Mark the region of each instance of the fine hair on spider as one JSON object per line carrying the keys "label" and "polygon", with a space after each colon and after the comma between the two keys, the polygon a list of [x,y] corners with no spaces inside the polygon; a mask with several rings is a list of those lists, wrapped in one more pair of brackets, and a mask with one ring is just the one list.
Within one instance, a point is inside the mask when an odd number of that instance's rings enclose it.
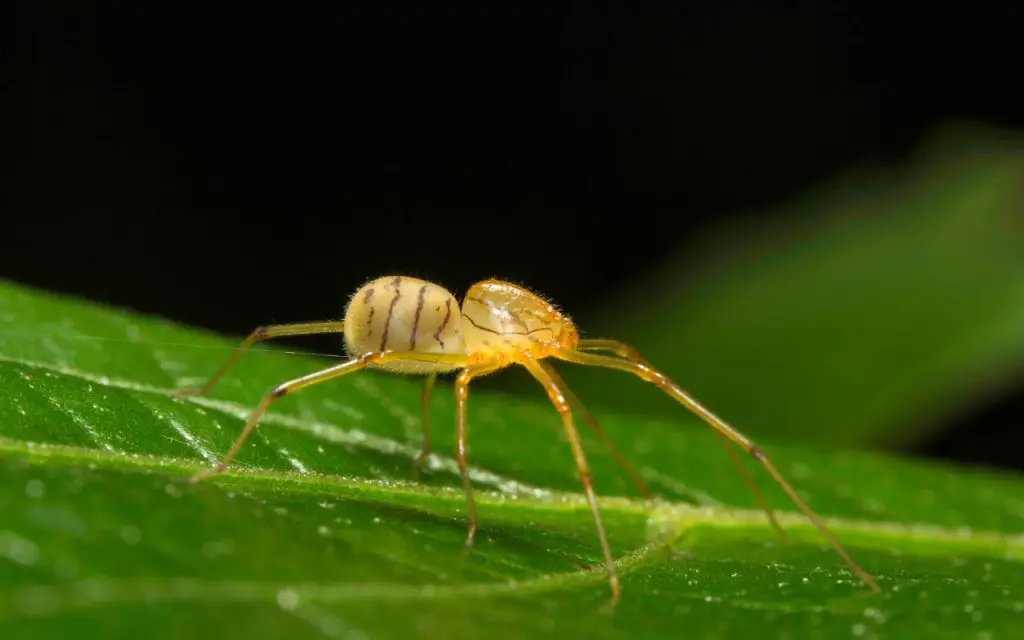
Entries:
{"label": "fine hair on spider", "polygon": [[424,442],[415,464],[420,464],[430,451],[430,428],[426,408],[438,373],[456,372],[456,458],[466,499],[468,526],[466,547],[472,547],[478,523],[468,472],[466,410],[471,380],[513,365],[524,366],[545,391],[561,417],[583,489],[593,517],[606,566],[613,604],[620,599],[619,579],[591,480],[591,474],[572,415],[574,409],[647,497],[644,482],[615,447],[551,365],[550,358],[581,365],[620,370],[650,382],[702,419],[716,431],[730,458],[775,529],[783,533],[772,510],[732,448],[735,444],[763,467],[854,572],[872,591],[880,591],[876,581],[856,564],[823,522],[807,505],[755,443],[708,410],[626,344],[611,339],[582,339],[572,321],[544,298],[520,286],[493,278],[471,285],[461,305],[450,292],[437,284],[406,276],[385,276],[366,283],[350,298],[343,320],[262,326],[252,332],[202,387],[178,390],[175,397],[207,393],[248,348],[260,341],[288,336],[342,333],[349,360],[280,384],[264,395],[248,418],[239,436],[218,464],[191,477],[193,483],[226,469],[274,400],[304,388],[367,368],[426,376],[421,397],[424,421]]}

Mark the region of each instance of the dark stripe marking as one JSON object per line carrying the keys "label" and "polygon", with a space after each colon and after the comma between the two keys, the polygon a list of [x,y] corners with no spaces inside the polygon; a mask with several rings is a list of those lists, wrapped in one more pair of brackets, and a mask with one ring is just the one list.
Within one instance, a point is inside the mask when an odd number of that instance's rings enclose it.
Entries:
{"label": "dark stripe marking", "polygon": [[474,321],[469,315],[463,314],[463,318],[469,321],[469,323],[478,329],[500,336],[509,335],[519,335],[528,336],[536,332],[546,330],[552,332],[553,335],[555,330],[550,327],[540,327],[527,331],[522,332],[510,331],[506,331],[500,332],[496,330],[481,326]]}
{"label": "dark stripe marking", "polygon": [[444,348],[444,344],[440,337],[440,336],[450,319],[451,315],[451,300],[449,297],[446,301],[446,313],[441,324],[433,336],[434,340],[436,340],[442,348]]}
{"label": "dark stripe marking", "polygon": [[401,277],[399,276],[392,281],[392,285],[395,290],[395,296],[391,301],[386,319],[379,351],[383,352],[386,349],[391,321],[395,307],[400,297],[400,293]]}
{"label": "dark stripe marking", "polygon": [[[372,336],[373,330],[372,323],[376,307],[370,306],[369,313],[367,319],[368,332],[367,337]],[[370,304],[376,290],[372,287],[366,290],[363,300],[363,304]]]}
{"label": "dark stripe marking", "polygon": [[429,285],[423,285],[418,292],[418,301],[411,332],[410,345],[410,351],[415,351],[418,326],[423,308],[425,303],[425,296]]}

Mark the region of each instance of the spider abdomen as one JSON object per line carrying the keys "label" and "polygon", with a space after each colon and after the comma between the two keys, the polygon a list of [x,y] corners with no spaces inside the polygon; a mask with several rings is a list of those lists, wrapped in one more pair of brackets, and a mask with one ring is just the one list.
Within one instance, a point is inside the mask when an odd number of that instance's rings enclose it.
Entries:
{"label": "spider abdomen", "polygon": [[[386,276],[367,283],[353,295],[346,310],[344,322],[344,337],[346,349],[350,355],[356,357],[369,353],[385,351],[399,351],[423,353],[465,354],[466,350],[462,330],[462,322],[458,304],[453,295],[441,286],[422,280],[405,276]],[[427,370],[436,371],[451,368],[432,364],[410,362],[406,363],[389,363],[385,368],[395,371],[418,372]]]}

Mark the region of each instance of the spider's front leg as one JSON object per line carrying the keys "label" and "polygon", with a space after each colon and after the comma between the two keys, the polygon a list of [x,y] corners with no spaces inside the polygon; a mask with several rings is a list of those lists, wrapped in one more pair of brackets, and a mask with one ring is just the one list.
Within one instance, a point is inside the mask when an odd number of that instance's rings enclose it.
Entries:
{"label": "spider's front leg", "polygon": [[[641,358],[631,359],[587,353],[581,350],[562,350],[555,355],[560,359],[578,364],[619,370],[630,373],[656,386],[699,417],[720,434],[739,446],[762,466],[818,530],[853,572],[873,591],[880,591],[876,581],[855,563],[843,547],[832,534],[824,522],[805,502],[786,480],[764,453],[754,442],[714,414],[672,381]],[[612,341],[600,341],[606,349]]]}
{"label": "spider's front leg", "polygon": [[540,361],[530,358],[525,361],[524,365],[533,376],[544,388],[561,417],[577,468],[578,475],[595,522],[602,551],[605,558],[608,573],[613,605],[617,603],[620,597],[620,585],[613,557],[593,487],[591,472],[587,462],[578,432],[574,424],[570,402],[564,388],[560,385],[558,380],[550,374],[550,368],[544,366]]}

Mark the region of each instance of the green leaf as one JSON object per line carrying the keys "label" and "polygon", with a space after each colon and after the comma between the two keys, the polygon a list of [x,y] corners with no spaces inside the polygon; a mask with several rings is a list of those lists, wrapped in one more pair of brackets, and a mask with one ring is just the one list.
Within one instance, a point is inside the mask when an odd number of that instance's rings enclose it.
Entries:
{"label": "green leaf", "polygon": [[603,426],[646,477],[658,499],[644,502],[599,445],[587,444],[604,517],[623,578],[623,600],[611,613],[601,559],[591,516],[581,496],[559,419],[538,389],[530,400],[479,391],[470,400],[471,461],[481,526],[473,553],[464,553],[464,501],[452,452],[450,387],[440,384],[433,404],[436,450],[418,481],[410,465],[420,446],[419,386],[411,380],[364,372],[281,399],[228,473],[196,486],[183,480],[227,451],[249,409],[270,385],[324,365],[323,361],[266,350],[248,355],[208,398],[174,401],[168,391],[203,380],[236,342],[188,329],[0,283],[0,473],[0,637],[139,637],[516,638],[543,635],[596,638],[675,637],[1010,637],[1020,633],[1024,603],[1024,483],[1017,477],[915,463],[870,455],[763,447],[881,587],[882,594],[869,593],[806,522],[792,513],[782,492],[754,470],[770,502],[782,506],[790,543],[779,542],[710,432],[680,408],[670,422],[600,415]]}
{"label": "green leaf", "polygon": [[[751,434],[838,446],[898,447],[918,440],[954,415],[1024,381],[1024,160],[1021,137],[978,128],[952,127],[941,130],[924,145],[908,168],[856,172],[769,212],[758,212],[703,234],[626,291],[612,291],[602,306],[578,314],[583,333],[629,341],[667,374]],[[600,374],[586,373],[573,377],[579,393],[598,397],[608,409],[664,417],[674,416],[675,408],[638,384],[607,385]]]}

